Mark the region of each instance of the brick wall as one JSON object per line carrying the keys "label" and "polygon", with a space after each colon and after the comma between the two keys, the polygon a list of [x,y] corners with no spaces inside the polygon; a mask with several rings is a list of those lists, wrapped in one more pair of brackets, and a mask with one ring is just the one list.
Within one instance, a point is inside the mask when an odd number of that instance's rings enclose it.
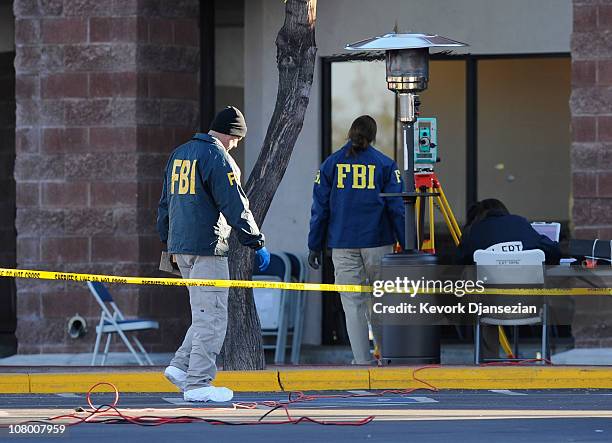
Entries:
{"label": "brick wall", "polygon": [[[17,259],[20,267],[128,275],[155,275],[159,257],[160,244],[155,231],[155,215],[161,187],[161,175],[169,152],[197,128],[198,110],[199,29],[197,0],[170,1],[166,0],[15,0],[14,7],[16,22],[17,119],[15,176],[17,184]],[[82,284],[22,280],[18,282],[18,336],[20,353],[90,351],[99,309]],[[158,351],[174,349],[190,319],[186,291],[143,287],[111,286],[121,308],[128,314],[154,317],[161,322],[160,331],[142,335],[150,350]],[[77,312],[88,319],[90,333],[82,340],[71,340],[66,333],[66,321]]]}
{"label": "brick wall", "polygon": [[[15,75],[13,65],[14,53],[0,53],[0,190],[0,246],[0,266],[7,267],[14,267],[16,262],[15,206],[15,182],[13,177],[15,154]],[[11,354],[14,350],[15,312],[15,284],[14,279],[0,279],[0,331],[0,355]]]}
{"label": "brick wall", "polygon": [[[572,217],[574,237],[590,239],[599,238],[612,240],[612,3],[608,0],[574,0],[574,25],[572,37],[572,93],[570,104],[572,115],[572,182],[573,198]],[[577,311],[573,331],[577,346],[587,347],[612,346],[612,313],[594,300],[590,305],[581,304]]]}

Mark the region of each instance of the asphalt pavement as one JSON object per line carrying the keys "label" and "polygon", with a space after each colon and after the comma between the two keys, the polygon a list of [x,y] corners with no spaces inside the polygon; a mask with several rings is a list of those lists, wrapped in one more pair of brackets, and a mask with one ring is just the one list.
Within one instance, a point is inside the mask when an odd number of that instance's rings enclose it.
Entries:
{"label": "asphalt pavement", "polygon": [[[372,415],[375,420],[361,426],[324,425],[309,423],[279,425],[264,423],[286,419],[285,411],[277,410],[259,421],[272,405],[289,400],[287,393],[237,393],[232,402],[215,404],[193,404],[184,402],[179,394],[168,393],[122,394],[117,405],[123,413],[132,416],[189,416],[220,420],[230,423],[249,423],[241,426],[213,425],[208,423],[170,424],[152,427],[145,427],[132,424],[101,424],[85,423],[67,428],[63,435],[53,437],[53,441],[119,442],[214,441],[249,443],[279,441],[359,441],[412,442],[612,442],[612,390],[526,390],[470,391],[448,390],[437,392],[421,390],[407,394],[398,394],[362,391],[316,392],[288,406],[293,419],[305,416],[321,421],[353,423]],[[0,394],[0,424],[4,426],[30,420],[41,420],[58,415],[75,413],[84,417],[88,407],[84,394]],[[47,441],[48,435],[17,435],[4,428],[0,430],[0,441]],[[113,402],[114,394],[95,394],[91,400],[96,406]],[[294,394],[291,399],[300,398]]]}

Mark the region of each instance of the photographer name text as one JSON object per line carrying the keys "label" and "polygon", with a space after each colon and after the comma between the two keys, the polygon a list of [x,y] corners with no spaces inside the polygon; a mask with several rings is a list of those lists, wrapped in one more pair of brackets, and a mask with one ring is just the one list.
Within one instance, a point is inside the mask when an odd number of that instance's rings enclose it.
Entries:
{"label": "photographer name text", "polygon": [[380,302],[375,302],[372,307],[374,314],[431,314],[474,314],[478,315],[489,314],[532,314],[537,315],[538,311],[538,307],[534,305],[524,305],[521,303],[509,306],[487,305],[489,304],[471,302],[440,306],[428,302],[412,303],[402,303],[395,305],[386,305]]}

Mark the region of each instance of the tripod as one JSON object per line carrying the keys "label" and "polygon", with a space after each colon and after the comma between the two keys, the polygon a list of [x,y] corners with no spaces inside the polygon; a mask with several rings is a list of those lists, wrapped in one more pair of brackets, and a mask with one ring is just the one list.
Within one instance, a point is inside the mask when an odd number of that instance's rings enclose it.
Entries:
{"label": "tripod", "polygon": [[[433,170],[415,172],[414,176],[416,196],[415,208],[417,224],[416,228],[417,236],[417,244],[419,249],[427,253],[435,254],[435,238],[434,205],[438,208],[444,219],[456,246],[458,245],[462,234],[453,212],[449,204],[439,180]],[[428,213],[427,221],[429,226],[425,232],[425,213]],[[427,231],[428,236],[424,236]]]}
{"label": "tripod", "polygon": [[[453,212],[449,204],[439,180],[433,170],[417,171],[414,175],[416,198],[415,206],[416,218],[417,246],[420,250],[428,253],[435,254],[435,239],[434,206],[437,206],[444,219],[455,244],[457,247],[462,234]],[[498,326],[500,344],[506,353],[510,358],[514,358],[513,352],[506,334],[502,326]],[[425,218],[426,211],[428,214],[428,237],[424,236]]]}

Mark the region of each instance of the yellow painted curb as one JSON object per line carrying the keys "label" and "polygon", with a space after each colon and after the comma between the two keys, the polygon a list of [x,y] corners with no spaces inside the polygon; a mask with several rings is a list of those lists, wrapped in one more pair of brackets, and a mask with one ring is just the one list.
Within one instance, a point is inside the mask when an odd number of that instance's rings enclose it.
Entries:
{"label": "yellow painted curb", "polygon": [[[445,367],[420,369],[416,367],[389,368],[307,369],[286,369],[259,371],[220,371],[214,385],[226,386],[237,392],[255,392],[369,389],[401,389],[426,387],[418,379],[425,381],[440,389],[539,389],[612,388],[612,367],[563,366],[543,367],[502,367]],[[161,372],[135,372],[63,373],[0,374],[0,393],[55,393],[86,392],[97,382],[110,382],[117,386],[120,392],[178,392],[175,386],[166,380]],[[110,387],[101,386],[97,391],[111,391]]]}
{"label": "yellow painted curb", "polygon": [[281,391],[278,381],[278,372],[274,370],[269,370],[265,371],[219,371],[213,385],[227,387],[237,392],[270,392]]}
{"label": "yellow painted curb", "polygon": [[[120,392],[178,392],[177,388],[164,377],[162,373],[152,372],[109,372],[107,373],[64,373],[30,374],[30,392],[35,393],[57,393],[86,392],[95,384],[101,382],[108,382],[114,384]],[[101,386],[96,388],[96,392],[112,392],[112,388],[108,386]]]}
{"label": "yellow painted curb", "polygon": [[[30,374],[30,393],[54,393],[87,392],[94,384],[101,382],[108,382],[114,384],[120,392],[179,392],[177,388],[165,378],[161,372],[111,372],[107,373],[78,373]],[[228,387],[235,391],[280,391],[276,371],[220,371],[214,384]],[[113,392],[109,386],[101,386],[95,390],[101,392]],[[0,381],[4,377],[0,376]]]}
{"label": "yellow painted curb", "polygon": [[361,368],[357,369],[315,369],[303,370],[295,369],[279,370],[279,378],[282,390],[287,391],[328,390],[369,389],[369,373],[368,368]]}
{"label": "yellow painted curb", "polygon": [[0,374],[0,393],[29,393],[30,391],[29,378],[28,374]]}
{"label": "yellow painted curb", "polygon": [[417,378],[427,382],[440,389],[563,389],[586,388],[612,388],[612,367],[533,367],[494,367],[490,367],[446,367],[421,369],[415,372],[415,368],[383,368],[370,370],[370,379],[371,389],[415,388],[426,387]]}

